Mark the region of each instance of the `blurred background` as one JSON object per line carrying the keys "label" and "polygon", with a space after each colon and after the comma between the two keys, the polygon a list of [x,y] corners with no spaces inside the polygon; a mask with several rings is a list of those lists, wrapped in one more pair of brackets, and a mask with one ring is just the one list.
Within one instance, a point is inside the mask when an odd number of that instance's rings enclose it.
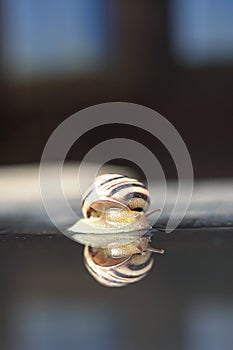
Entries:
{"label": "blurred background", "polygon": [[[0,92],[1,96],[0,111],[0,165],[8,165],[39,162],[45,143],[55,128],[65,119],[75,112],[95,104],[114,101],[132,102],[152,108],[168,119],[180,133],[190,152],[196,178],[225,178],[233,175],[232,149],[233,145],[233,1],[227,0],[83,0],[0,0]],[[82,263],[82,247],[62,237],[27,237],[15,239],[2,239],[0,243],[0,334],[0,350],[146,349],[171,350],[230,350],[233,343],[233,327],[232,232],[217,229],[210,232],[200,230],[194,234],[158,235],[157,245],[167,250],[166,257],[158,257],[153,272],[139,284],[117,290],[107,289],[97,284],[86,272]],[[175,167],[164,146],[144,131],[131,126],[99,127],[82,136],[69,152],[68,160],[81,160],[94,145],[106,139],[116,137],[128,137],[147,145],[160,161],[168,178],[176,178]]]}
{"label": "blurred background", "polygon": [[[39,162],[44,145],[51,133],[64,119],[81,109],[103,102],[120,101],[138,103],[154,109],[168,119],[178,129],[190,152],[196,177],[219,177],[232,175],[233,171],[232,157],[233,71],[233,4],[231,0],[155,0],[134,0],[133,4],[127,0],[49,0],[45,1],[33,0],[1,0],[0,65],[1,70],[0,89],[1,95],[0,164]],[[136,139],[147,144],[164,165],[168,177],[176,176],[173,167],[164,147],[139,130],[127,129],[119,127],[114,128],[102,127],[83,136],[79,141],[79,148],[73,147],[70,152],[69,159],[80,160],[93,145],[108,137],[129,137],[130,133]]]}

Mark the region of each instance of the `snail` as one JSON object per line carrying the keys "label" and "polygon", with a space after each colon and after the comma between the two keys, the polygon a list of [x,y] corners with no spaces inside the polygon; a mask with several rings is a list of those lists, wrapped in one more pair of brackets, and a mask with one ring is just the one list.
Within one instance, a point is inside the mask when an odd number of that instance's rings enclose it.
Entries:
{"label": "snail", "polygon": [[163,254],[164,250],[150,247],[150,233],[152,228],[148,221],[148,217],[153,213],[159,209],[146,213],[150,203],[150,199],[148,190],[144,184],[135,179],[130,178],[124,175],[116,174],[105,174],[97,177],[94,182],[87,190],[84,194],[82,202],[82,211],[84,218],[77,221],[68,231],[69,237],[78,242],[85,245],[83,256],[84,256],[84,263],[87,269],[94,278],[103,285],[111,287],[118,287],[127,285],[140,280],[145,277],[152,267],[153,263],[152,252]]}

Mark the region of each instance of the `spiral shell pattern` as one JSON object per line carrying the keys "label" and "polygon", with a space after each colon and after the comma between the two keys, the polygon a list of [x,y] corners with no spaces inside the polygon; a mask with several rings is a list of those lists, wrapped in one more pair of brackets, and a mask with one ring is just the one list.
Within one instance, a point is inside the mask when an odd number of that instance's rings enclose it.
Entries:
{"label": "spiral shell pattern", "polygon": [[84,262],[86,267],[91,275],[100,283],[105,286],[110,287],[119,287],[127,285],[138,281],[145,277],[152,267],[153,265],[153,259],[151,255],[151,252],[147,251],[143,254],[135,254],[123,259],[111,259],[102,263],[95,258],[98,251],[89,246],[85,246],[84,251]]}
{"label": "spiral shell pattern", "polygon": [[119,202],[127,206],[130,210],[139,211],[145,211],[149,205],[150,199],[148,190],[144,184],[135,179],[130,178],[124,175],[116,174],[106,174],[100,176],[96,178],[95,183],[90,186],[84,194],[82,204],[82,210],[84,217],[89,218],[92,214],[94,210],[94,203],[96,203],[100,200],[111,200]]}

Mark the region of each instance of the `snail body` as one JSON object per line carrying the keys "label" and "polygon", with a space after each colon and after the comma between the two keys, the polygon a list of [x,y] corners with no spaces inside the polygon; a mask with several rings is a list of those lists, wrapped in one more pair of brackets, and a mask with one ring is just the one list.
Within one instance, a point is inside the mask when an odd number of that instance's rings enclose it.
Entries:
{"label": "snail body", "polygon": [[150,247],[150,237],[147,235],[151,228],[147,216],[146,211],[149,205],[150,201],[149,193],[145,185],[138,181],[119,174],[107,174],[97,177],[95,181],[87,190],[84,194],[82,204],[82,210],[84,218],[77,221],[73,226],[69,228],[69,237],[85,245],[84,252],[84,263],[90,273],[97,281],[106,286],[123,286],[138,281],[147,275],[153,264],[153,259],[150,252],[163,253],[163,250],[158,250]]}
{"label": "snail body", "polygon": [[[146,252],[144,255],[136,254],[126,257],[123,259],[104,258],[100,255],[104,252],[99,251],[96,255],[95,249],[89,246],[85,246],[84,251],[84,262],[87,269],[94,278],[100,283],[106,286],[111,287],[119,287],[127,285],[127,284],[136,282],[140,280],[146,276],[148,272],[152,267],[153,263],[153,259],[151,256],[151,252]],[[98,255],[101,257],[98,259]]]}
{"label": "snail body", "polygon": [[137,211],[139,212],[143,211],[145,212],[150,203],[150,199],[148,190],[145,185],[138,181],[139,180],[129,178],[123,175],[117,174],[106,174],[100,176],[96,178],[95,182],[88,188],[83,197],[82,204],[82,210],[84,217],[95,216],[95,208],[98,213],[98,204],[99,200],[106,200],[115,201],[122,204],[126,206],[131,210]]}

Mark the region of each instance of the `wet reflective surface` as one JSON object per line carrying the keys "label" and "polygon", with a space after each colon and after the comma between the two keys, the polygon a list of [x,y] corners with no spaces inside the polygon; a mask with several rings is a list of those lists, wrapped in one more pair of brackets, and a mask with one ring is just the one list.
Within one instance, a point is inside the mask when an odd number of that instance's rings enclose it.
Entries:
{"label": "wet reflective surface", "polygon": [[233,232],[229,229],[216,229],[210,230],[181,230],[169,235],[161,233],[157,234],[153,243],[158,247],[164,248],[166,252],[164,256],[156,256],[154,268],[144,280],[136,284],[122,288],[110,289],[97,284],[88,273],[83,265],[82,256],[82,246],[64,237],[58,236],[24,236],[9,238],[3,237],[0,242],[0,255],[1,311],[0,316],[1,328],[0,349],[15,350],[106,349],[147,349],[172,350],[176,349],[189,350],[227,350],[232,348],[233,338]]}

